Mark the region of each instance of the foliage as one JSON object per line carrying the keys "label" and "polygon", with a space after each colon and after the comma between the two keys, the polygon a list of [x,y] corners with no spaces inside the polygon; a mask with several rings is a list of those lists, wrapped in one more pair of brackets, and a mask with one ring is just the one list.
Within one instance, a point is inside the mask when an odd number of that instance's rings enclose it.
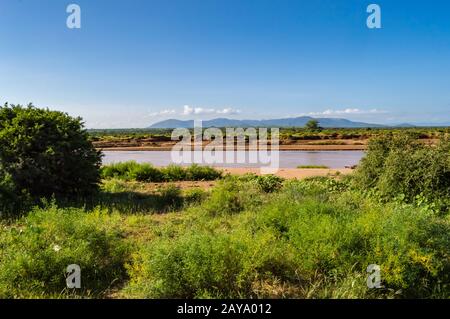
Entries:
{"label": "foliage", "polygon": [[124,162],[114,163],[109,165],[105,165],[101,167],[101,177],[105,179],[113,178],[127,180],[133,180],[145,182],[162,182],[165,178],[163,174],[160,169],[155,168],[149,164],[145,163],[139,164],[134,161]]}
{"label": "foliage", "polygon": [[[53,204],[44,209],[35,209],[27,216],[16,220],[0,221],[0,297],[14,298],[61,297],[189,298],[450,298],[450,219],[448,209],[449,165],[450,143],[444,138],[435,147],[416,142],[416,137],[396,134],[371,141],[368,153],[354,176],[333,178],[321,177],[287,181],[271,175],[224,176],[211,190],[181,190],[172,184],[149,192],[139,176],[146,181],[159,177],[162,181],[182,178],[201,179],[217,173],[201,167],[186,168],[174,167],[162,169],[130,162],[105,166],[102,172],[106,178],[101,191],[91,203],[79,203],[83,208],[58,208]],[[64,269],[73,262],[81,265],[83,290],[75,293],[64,289]],[[367,288],[367,266],[371,264],[380,265],[382,289]],[[9,179],[4,179],[2,186],[8,188]]]}
{"label": "foliage", "polygon": [[98,170],[101,162],[100,153],[95,150],[88,138],[88,134],[83,128],[83,124],[80,118],[73,118],[65,113],[35,108],[31,104],[27,107],[6,104],[0,108],[0,199],[4,212],[17,212],[21,204],[28,199],[38,200],[42,197],[59,196],[79,196],[93,193],[98,188],[99,174]]}
{"label": "foliage", "polygon": [[390,199],[399,198],[407,202],[413,202],[420,197],[430,202],[434,202],[444,210],[448,207],[448,199],[450,195],[450,139],[443,137],[436,146],[430,146],[420,143],[410,136],[406,134],[371,140],[367,154],[360,164],[355,175],[355,185],[362,189],[369,189],[384,198]]}
{"label": "foliage", "polygon": [[149,192],[146,188],[146,183],[124,181],[121,179],[108,179],[103,181],[102,190],[97,196],[82,201],[66,203],[66,206],[70,206],[85,207],[89,209],[97,207],[107,210],[111,212],[118,210],[123,214],[130,214],[141,213],[139,214],[165,213],[169,211],[179,210],[185,205],[195,202],[201,202],[205,197],[198,195],[195,199],[189,196],[189,194],[183,195],[180,189],[174,185],[162,185],[155,189]]}
{"label": "foliage", "polygon": [[[208,200],[198,209],[194,208],[188,213],[190,221],[169,236],[163,234],[150,244],[142,246],[135,255],[129,267],[130,282],[123,292],[125,296],[152,298],[199,298],[204,297],[219,298],[251,298],[284,297],[309,298],[400,298],[448,297],[450,293],[450,224],[448,219],[433,215],[429,210],[403,204],[391,203],[384,204],[348,189],[338,189],[325,178],[287,182],[280,191],[271,195],[268,201],[247,205],[227,206],[230,198],[229,194],[219,198],[215,195],[214,203],[221,202],[215,207],[229,207],[230,214],[201,214],[202,210],[212,204]],[[383,289],[368,289],[366,282],[367,274],[366,269],[369,264],[380,264]],[[235,179],[224,181],[216,194],[223,194],[225,185],[234,185],[225,190],[248,188],[248,181]],[[239,190],[234,192],[232,203],[239,202]],[[179,227],[177,223],[170,227]]]}
{"label": "foliage", "polygon": [[[416,139],[432,139],[439,138],[440,135],[450,133],[450,128],[440,127],[391,127],[369,128],[322,128],[318,130],[317,128],[310,129],[306,127],[282,127],[280,130],[280,144],[289,144],[294,141],[315,141],[314,144],[325,145],[342,145],[346,144],[343,140],[362,140],[379,137],[383,137],[407,133],[411,135]],[[171,141],[171,134],[172,130],[168,129],[112,129],[108,130],[89,130],[91,140],[99,147],[130,146],[149,146],[154,147],[157,143]],[[226,130],[221,128],[224,138],[226,135]]]}
{"label": "foliage", "polygon": [[[137,293],[137,297],[158,298],[239,298],[251,296],[254,283],[267,272],[273,272],[276,264],[279,268],[278,272],[283,273],[283,265],[288,263],[288,256],[286,251],[281,250],[276,238],[264,236],[253,237],[246,234],[241,234],[246,237],[239,237],[234,234],[228,234],[188,233],[173,241],[159,240],[145,248],[135,257],[143,262],[138,268],[130,267],[130,274],[133,279],[131,285],[128,289],[130,294]],[[265,249],[266,245],[271,246],[271,250]],[[149,278],[148,282],[142,278]]]}
{"label": "foliage", "polygon": [[261,199],[261,195],[259,191],[259,187],[251,181],[241,181],[239,178],[230,176],[220,182],[211,192],[210,195],[204,203],[202,204],[201,209],[208,214],[213,216],[224,215],[230,215],[238,213],[260,203]]}
{"label": "foliage", "polygon": [[306,129],[313,131],[316,131],[321,129],[319,125],[319,122],[316,120],[309,120],[306,124],[306,126],[305,124]]}
{"label": "foliage", "polygon": [[195,164],[185,168],[177,165],[172,165],[162,168],[156,168],[147,163],[138,163],[134,161],[130,161],[126,162],[122,162],[106,165],[101,168],[101,176],[106,179],[117,178],[129,181],[154,182],[164,182],[187,181],[216,180],[222,176],[221,172],[213,168],[204,166],[195,165]]}
{"label": "foliage", "polygon": [[[122,234],[119,228],[120,218],[117,214],[111,216],[100,210],[95,210],[89,214],[79,209],[59,209],[53,205],[43,209],[35,209],[28,216],[21,219],[12,227],[3,226],[0,235],[0,298],[39,298],[47,296],[55,297],[98,296],[103,296],[116,281],[125,279],[124,265],[127,257],[127,247],[121,239]],[[66,288],[65,273],[67,266],[75,263],[81,267],[82,289],[78,291],[70,291]]]}
{"label": "foliage", "polygon": [[266,193],[269,193],[277,191],[282,187],[283,183],[283,179],[275,175],[262,175],[264,176],[259,176],[256,178],[256,182],[261,190]]}
{"label": "foliage", "polygon": [[[124,208],[117,206],[112,211],[99,208],[83,209],[50,207],[32,211],[29,216],[8,223],[0,223],[0,297],[103,297],[112,295],[109,287],[116,291],[114,296],[130,298],[448,298],[450,294],[450,220],[447,215],[436,214],[425,205],[419,207],[394,201],[385,203],[350,188],[348,180],[337,180],[326,177],[285,181],[277,191],[266,193],[256,182],[257,176],[227,177],[208,193],[195,191],[196,195],[185,195],[193,199],[183,213],[175,212],[162,215],[132,215]],[[86,289],[75,294],[64,289],[64,269],[70,263],[79,263],[82,269],[82,283]],[[366,269],[369,264],[378,264],[381,268],[382,289],[368,289],[366,282],[367,274]],[[169,186],[153,195],[175,207],[181,195],[178,189]],[[125,183],[120,189],[129,195]],[[128,197],[133,203],[138,197]]]}
{"label": "foliage", "polygon": [[160,195],[161,197],[161,201],[170,207],[174,209],[178,208],[182,206],[183,202],[182,194],[180,189],[174,185],[171,184],[167,186],[159,189]]}
{"label": "foliage", "polygon": [[324,165],[301,165],[296,168],[303,169],[329,169],[329,167]]}

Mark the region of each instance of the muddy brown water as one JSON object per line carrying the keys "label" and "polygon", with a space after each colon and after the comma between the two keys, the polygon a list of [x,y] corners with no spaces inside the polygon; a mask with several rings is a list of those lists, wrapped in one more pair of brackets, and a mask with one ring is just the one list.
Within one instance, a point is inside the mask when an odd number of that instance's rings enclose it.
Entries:
{"label": "muddy brown water", "polygon": [[[301,165],[323,165],[332,168],[342,168],[357,165],[364,155],[364,151],[279,151],[279,168],[295,168]],[[166,166],[174,163],[170,151],[103,151],[103,164],[108,164],[133,160],[139,163],[150,163],[156,166]],[[255,163],[251,162],[247,153],[244,162],[237,162],[236,152],[230,152],[222,157],[225,159],[217,163],[211,163],[199,162],[199,164],[204,165],[220,167],[254,167],[267,166],[267,164]],[[192,160],[179,165],[190,165],[194,161],[194,157],[201,152],[191,152],[186,155]],[[225,162],[226,155],[234,159],[230,162]]]}

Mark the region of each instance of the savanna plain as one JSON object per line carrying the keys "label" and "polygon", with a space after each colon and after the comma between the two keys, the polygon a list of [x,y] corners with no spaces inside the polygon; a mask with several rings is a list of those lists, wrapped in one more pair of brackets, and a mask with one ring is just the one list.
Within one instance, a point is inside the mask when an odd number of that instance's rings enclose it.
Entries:
{"label": "savanna plain", "polygon": [[[98,143],[109,139],[99,133],[85,131],[81,121],[60,112],[6,105],[0,109],[0,211],[0,298],[450,298],[450,142],[448,129],[380,129],[357,132],[366,134],[362,142],[351,142],[365,145],[366,154],[358,166],[347,174],[334,173],[327,176],[287,179],[272,175],[259,176],[254,174],[234,175],[209,167],[197,166],[181,167],[177,166],[159,167],[131,162],[102,165]],[[338,129],[334,138],[321,138],[333,130],[310,132],[293,128],[281,135],[286,141],[303,140],[301,136],[312,135],[320,137],[306,143],[329,145],[344,143],[341,134],[357,134],[350,130]],[[69,264],[77,264],[81,267],[82,289],[67,289],[65,271]],[[370,264],[380,265],[382,286],[378,289],[367,288],[367,268]],[[112,145],[121,139],[113,136],[108,140]],[[422,134],[428,134],[425,142]]]}

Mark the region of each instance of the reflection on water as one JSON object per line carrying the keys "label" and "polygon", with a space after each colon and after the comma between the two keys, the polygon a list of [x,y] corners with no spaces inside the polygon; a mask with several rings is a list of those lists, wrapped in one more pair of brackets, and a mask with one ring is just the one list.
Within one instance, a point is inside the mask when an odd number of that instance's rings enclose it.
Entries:
{"label": "reflection on water", "polygon": [[[279,151],[280,168],[294,168],[300,165],[324,165],[331,168],[342,168],[358,164],[361,159],[364,155],[364,151]],[[171,151],[104,151],[103,164],[133,160],[141,163],[145,162],[150,163],[156,166],[166,166],[173,163],[171,157]],[[245,163],[222,163],[208,164],[209,166],[230,167],[254,167],[267,166],[258,164],[250,163],[247,156]]]}

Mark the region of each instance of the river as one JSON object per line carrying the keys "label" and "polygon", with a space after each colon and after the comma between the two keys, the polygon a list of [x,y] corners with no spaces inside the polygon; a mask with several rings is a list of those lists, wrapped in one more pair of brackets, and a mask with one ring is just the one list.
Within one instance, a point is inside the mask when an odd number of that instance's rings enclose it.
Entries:
{"label": "river", "polygon": [[[301,165],[323,165],[332,168],[342,168],[357,165],[364,155],[364,151],[279,151],[279,168],[295,168]],[[173,163],[170,151],[104,151],[103,164],[107,164],[132,160],[141,163],[150,163],[156,166],[166,166]],[[266,166],[261,164],[250,163],[248,157],[244,163],[223,163],[205,164],[205,165],[221,167],[255,167]]]}

